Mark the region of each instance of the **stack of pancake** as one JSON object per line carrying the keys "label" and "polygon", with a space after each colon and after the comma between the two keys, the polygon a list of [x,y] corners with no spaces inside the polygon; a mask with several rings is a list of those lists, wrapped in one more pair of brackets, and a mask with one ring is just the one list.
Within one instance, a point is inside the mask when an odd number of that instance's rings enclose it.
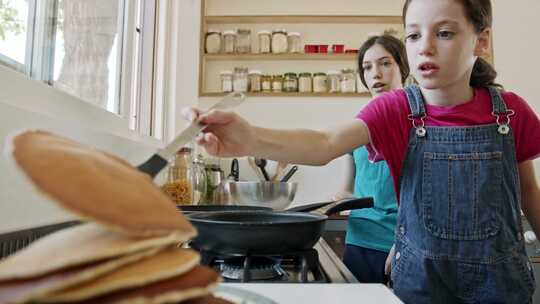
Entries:
{"label": "stack of pancake", "polygon": [[229,303],[223,300],[212,297],[211,292],[220,281],[220,276],[210,268],[199,265],[200,257],[198,253],[180,246],[195,236],[196,231],[164,193],[153,183],[150,177],[136,170],[133,166],[114,156],[44,131],[28,131],[13,137],[7,154],[41,194],[48,196],[52,201],[75,215],[85,223],[60,231],[37,240],[29,246],[0,262],[0,303],[195,303]]}

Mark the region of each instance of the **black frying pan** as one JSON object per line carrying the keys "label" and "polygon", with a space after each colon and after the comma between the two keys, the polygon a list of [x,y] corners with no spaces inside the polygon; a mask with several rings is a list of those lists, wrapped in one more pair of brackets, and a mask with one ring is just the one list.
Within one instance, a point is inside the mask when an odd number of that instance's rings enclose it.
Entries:
{"label": "black frying pan", "polygon": [[228,205],[177,205],[177,208],[185,214],[189,214],[195,212],[213,212],[234,211],[270,211],[273,209],[269,207],[258,206]]}
{"label": "black frying pan", "polygon": [[[358,198],[331,202],[319,203],[293,208],[295,211],[276,212],[272,211],[231,211],[209,212],[197,212],[186,215],[198,231],[198,236],[192,241],[191,246],[196,249],[222,254],[241,255],[257,254],[276,255],[286,252],[305,250],[312,248],[322,235],[325,222],[329,215],[342,211],[373,207],[373,198]],[[308,213],[299,211],[308,211],[330,205],[334,204],[324,214]]]}

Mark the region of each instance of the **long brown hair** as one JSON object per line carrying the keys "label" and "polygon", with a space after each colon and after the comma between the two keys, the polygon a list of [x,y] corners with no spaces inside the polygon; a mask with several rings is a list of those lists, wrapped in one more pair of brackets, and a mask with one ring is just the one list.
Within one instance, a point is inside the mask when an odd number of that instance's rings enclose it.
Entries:
{"label": "long brown hair", "polygon": [[[479,34],[485,30],[492,27],[492,18],[493,20],[491,0],[456,0],[462,4],[464,8],[466,17],[473,26],[477,34]],[[493,67],[486,61],[482,58],[478,57],[474,65],[470,81],[470,85],[473,87],[479,87],[492,85],[501,86],[495,82],[497,75],[497,73]],[[409,5],[414,0],[406,0],[404,4],[402,14],[403,22],[405,25],[406,16]]]}
{"label": "long brown hair", "polygon": [[394,60],[397,64],[400,70],[401,78],[401,83],[404,84],[408,76],[410,71],[409,66],[407,61],[406,52],[404,45],[400,40],[390,35],[383,35],[379,36],[375,36],[371,37],[363,43],[359,50],[358,59],[358,69],[360,78],[362,83],[365,87],[369,89],[364,76],[363,60],[366,52],[375,44],[381,45],[388,53],[390,53]]}

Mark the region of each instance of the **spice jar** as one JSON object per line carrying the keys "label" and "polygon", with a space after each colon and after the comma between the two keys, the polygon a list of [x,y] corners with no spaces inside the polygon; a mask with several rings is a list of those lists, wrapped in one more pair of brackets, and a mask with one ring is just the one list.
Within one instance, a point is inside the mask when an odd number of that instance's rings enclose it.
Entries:
{"label": "spice jar", "polygon": [[272,53],[277,54],[282,53],[286,53],[288,49],[287,32],[284,30],[276,30],[272,32],[272,38],[271,47]]}
{"label": "spice jar", "polygon": [[235,31],[231,30],[228,30],[223,32],[223,52],[226,53],[235,53],[237,35]]}
{"label": "spice jar", "polygon": [[261,83],[262,91],[265,92],[271,92],[272,90],[272,76],[270,75],[263,75],[261,78]]}
{"label": "spice jar", "polygon": [[219,53],[221,50],[222,39],[221,32],[212,30],[209,30],[206,35],[206,40],[205,44],[206,48],[206,53]]}
{"label": "spice jar", "polygon": [[299,92],[303,93],[307,93],[312,92],[312,74],[307,72],[305,72],[299,74]]}
{"label": "spice jar", "polygon": [[274,75],[272,79],[272,92],[282,92],[283,86],[283,76],[281,75]]}
{"label": "spice jar", "polygon": [[328,92],[332,93],[336,93],[340,92],[340,72],[336,71],[328,71],[327,76],[328,74]]}
{"label": "spice jar", "polygon": [[301,37],[300,33],[296,32],[289,32],[287,36],[288,38],[288,49],[290,53],[301,53],[302,49],[301,43],[300,41]]}
{"label": "spice jar", "polygon": [[249,91],[252,92],[260,92],[261,90],[261,81],[262,75],[261,71],[255,70],[253,70],[249,72]]}
{"label": "spice jar", "polygon": [[324,73],[318,72],[320,73],[314,73],[313,80],[313,92],[318,93],[323,93],[328,91],[327,80],[327,75]]}
{"label": "spice jar", "polygon": [[272,35],[271,31],[263,30],[258,32],[258,52],[261,53],[270,53],[271,51],[271,47]]}
{"label": "spice jar", "polygon": [[251,30],[247,29],[238,29],[237,31],[236,52],[239,53],[250,53],[251,51]]}
{"label": "spice jar", "polygon": [[352,93],[356,92],[356,77],[355,73],[353,69],[342,69],[341,81],[340,82],[341,92],[346,93]]}
{"label": "spice jar", "polygon": [[168,167],[168,181],[161,188],[171,199],[175,203],[179,205],[189,205],[193,204],[193,180],[191,164],[192,163],[191,148],[183,148],[178,151],[173,160]]}
{"label": "spice jar", "polygon": [[233,90],[233,75],[231,71],[226,70],[220,72],[221,84],[221,91],[224,92],[232,92]]}
{"label": "spice jar", "polygon": [[290,72],[284,74],[283,85],[283,91],[286,92],[297,92],[298,90],[298,78],[296,73],[292,73]]}
{"label": "spice jar", "polygon": [[234,68],[233,81],[233,91],[236,92],[247,92],[248,86],[248,68],[240,67],[236,67]]}

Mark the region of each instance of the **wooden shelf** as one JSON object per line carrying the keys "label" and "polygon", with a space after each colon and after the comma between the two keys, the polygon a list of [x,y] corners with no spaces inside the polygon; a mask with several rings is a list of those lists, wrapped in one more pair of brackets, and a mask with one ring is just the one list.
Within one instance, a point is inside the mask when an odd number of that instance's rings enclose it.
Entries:
{"label": "wooden shelf", "polygon": [[[278,93],[266,92],[249,92],[245,94],[249,97],[368,97],[372,96],[367,92],[355,93],[314,93],[282,92]],[[218,97],[225,96],[227,93],[215,92],[204,92],[199,95],[202,97]]]}
{"label": "wooden shelf", "polygon": [[321,60],[344,61],[354,61],[357,57],[357,53],[342,53],[338,54],[328,53],[287,53],[283,54],[204,54],[204,58],[209,61],[221,61],[225,60],[236,61],[259,60],[257,61],[278,60]]}
{"label": "wooden shelf", "polygon": [[341,15],[285,15],[245,16],[239,15],[237,16],[204,16],[204,21],[208,24],[246,24],[263,23],[282,24],[311,23],[315,24],[320,23],[345,24],[402,24],[402,16],[363,16]]}

